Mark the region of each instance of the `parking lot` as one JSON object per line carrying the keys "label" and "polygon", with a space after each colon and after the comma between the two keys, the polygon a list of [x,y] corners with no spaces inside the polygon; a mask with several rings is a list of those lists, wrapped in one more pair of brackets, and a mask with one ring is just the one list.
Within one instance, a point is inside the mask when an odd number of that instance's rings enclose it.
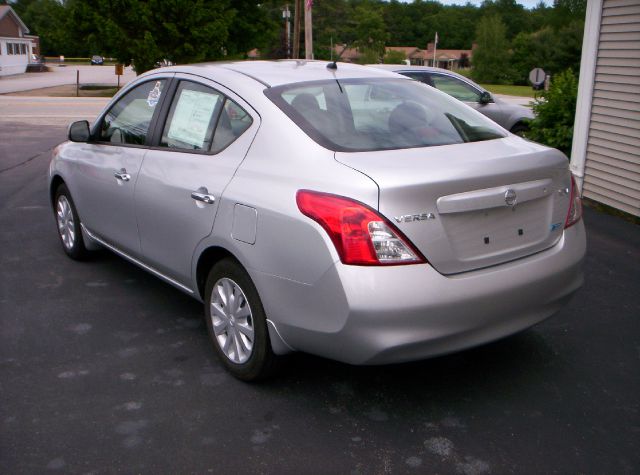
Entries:
{"label": "parking lot", "polygon": [[61,249],[47,195],[46,173],[52,147],[65,139],[67,121],[94,115],[104,102],[70,101],[59,107],[29,98],[0,98],[0,352],[0,472],[9,474],[36,473],[270,473],[303,474],[453,473],[466,474],[542,473],[631,474],[640,471],[640,317],[640,226],[590,209],[584,210],[588,236],[585,286],[565,309],[551,319],[519,335],[469,351],[412,364],[377,367],[353,367],[305,355],[292,356],[280,377],[262,384],[243,384],[226,373],[210,348],[200,304],[116,256],[104,251],[83,264],[69,260]]}

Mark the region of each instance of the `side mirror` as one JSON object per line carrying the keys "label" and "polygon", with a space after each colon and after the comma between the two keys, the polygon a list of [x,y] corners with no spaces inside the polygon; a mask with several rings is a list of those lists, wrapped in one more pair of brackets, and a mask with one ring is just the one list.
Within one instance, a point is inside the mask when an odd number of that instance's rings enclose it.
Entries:
{"label": "side mirror", "polygon": [[494,101],[491,95],[488,91],[483,91],[480,96],[479,101],[480,104],[487,104]]}
{"label": "side mirror", "polygon": [[85,120],[73,122],[69,127],[68,134],[68,139],[73,142],[88,142],[90,138],[90,134],[89,123]]}

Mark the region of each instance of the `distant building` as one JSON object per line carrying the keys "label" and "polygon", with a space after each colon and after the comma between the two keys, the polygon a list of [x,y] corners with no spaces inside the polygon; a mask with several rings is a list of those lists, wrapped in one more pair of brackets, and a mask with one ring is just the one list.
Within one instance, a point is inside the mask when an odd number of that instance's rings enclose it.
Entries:
{"label": "distant building", "polygon": [[260,59],[261,57],[261,55],[259,49],[255,48],[246,53],[247,57],[247,59],[254,60]]}
{"label": "distant building", "polygon": [[586,15],[577,105],[571,159],[571,168],[578,180],[583,196],[640,217],[640,4],[637,0],[589,0]]}
{"label": "distant building", "polygon": [[[428,43],[424,56],[424,65],[438,67],[446,69],[458,69],[462,67],[466,57],[467,67],[469,67],[473,54],[473,49],[476,44],[472,45],[472,49],[445,49],[435,48],[434,43]],[[434,59],[434,49],[435,51],[435,62]]]}
{"label": "distant building", "polygon": [[25,73],[28,63],[32,62],[32,55],[39,55],[39,38],[36,36],[28,35],[29,29],[9,5],[0,5],[0,76]]}
{"label": "distant building", "polygon": [[344,44],[334,44],[334,59],[340,61],[349,63],[356,62],[360,55],[360,51],[356,48],[351,48]]}
{"label": "distant building", "polygon": [[[459,50],[436,49],[434,62],[434,43],[428,43],[426,50],[413,46],[389,46],[385,47],[385,52],[395,51],[402,52],[411,65],[428,66],[434,66],[446,69],[457,69],[463,66],[465,60],[469,64],[473,54],[472,49],[467,50],[457,49]],[[335,58],[340,57],[340,60],[346,62],[356,62],[360,58],[361,54],[358,48],[350,48],[343,44],[337,44],[334,47]]]}
{"label": "distant building", "polygon": [[424,51],[416,47],[394,46],[385,47],[385,53],[394,52],[399,52],[404,54],[405,58],[409,61],[411,65],[424,65]]}

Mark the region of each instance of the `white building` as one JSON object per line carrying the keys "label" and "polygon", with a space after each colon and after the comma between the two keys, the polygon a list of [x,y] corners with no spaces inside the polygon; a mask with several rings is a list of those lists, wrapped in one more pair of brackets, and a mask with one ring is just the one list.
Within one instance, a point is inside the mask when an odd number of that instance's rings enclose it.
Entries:
{"label": "white building", "polygon": [[577,106],[572,149],[571,168],[578,179],[584,196],[636,216],[640,216],[640,0],[588,0],[583,46]]}
{"label": "white building", "polygon": [[27,27],[10,6],[6,5],[0,5],[0,76],[24,73],[28,64],[30,63],[34,49],[38,49],[37,37],[27,35],[30,31]]}

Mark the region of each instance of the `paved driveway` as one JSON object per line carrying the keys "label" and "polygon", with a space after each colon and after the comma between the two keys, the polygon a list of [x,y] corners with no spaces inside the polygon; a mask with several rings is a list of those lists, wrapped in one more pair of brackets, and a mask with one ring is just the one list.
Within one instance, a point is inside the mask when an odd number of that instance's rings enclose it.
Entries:
{"label": "paved driveway", "polygon": [[[293,356],[281,377],[263,384],[244,384],[232,378],[223,369],[210,348],[200,304],[109,252],[98,253],[90,262],[78,263],[67,258],[60,248],[47,195],[45,178],[51,149],[65,137],[64,125],[43,125],[27,116],[0,123],[0,210],[0,472],[10,474],[62,473],[221,474],[490,474],[634,474],[640,470],[640,377],[640,227],[587,209],[585,218],[588,234],[585,286],[565,309],[551,319],[520,335],[473,350],[413,364],[378,367],[354,367],[304,355]],[[60,111],[81,115],[72,102]]]}

